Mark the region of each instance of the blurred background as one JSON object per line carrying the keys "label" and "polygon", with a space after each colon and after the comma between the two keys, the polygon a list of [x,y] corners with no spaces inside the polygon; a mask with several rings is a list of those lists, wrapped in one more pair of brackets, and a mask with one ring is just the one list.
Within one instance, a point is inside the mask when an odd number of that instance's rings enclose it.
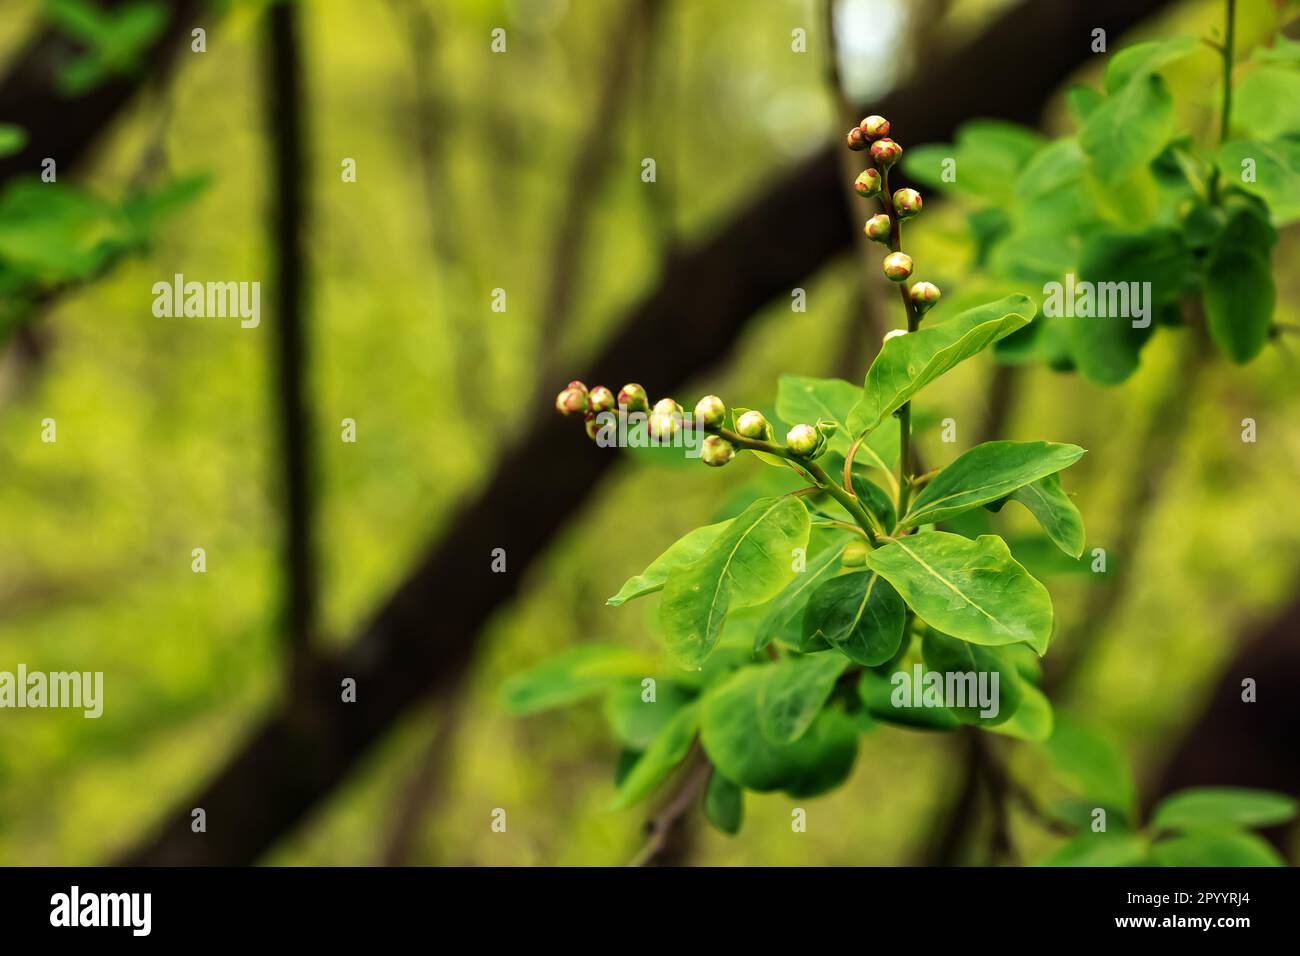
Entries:
{"label": "blurred background", "polygon": [[[0,162],[0,329],[0,669],[104,671],[104,718],[57,710],[0,711],[0,864],[136,861],[291,864],[574,865],[627,863],[644,840],[645,809],[608,813],[617,754],[596,702],[520,720],[502,708],[501,682],[559,650],[593,640],[659,651],[652,603],[607,609],[603,600],[683,532],[729,512],[765,467],[749,459],[724,469],[591,447],[572,422],[552,422],[551,396],[572,377],[617,388],[627,379],[690,403],[707,390],[746,407],[771,407],[778,373],[860,378],[897,309],[891,290],[864,272],[842,186],[844,113],[885,112],[904,148],[952,140],[959,122],[992,115],[1055,134],[1071,128],[1063,93],[1071,82],[1098,83],[1106,58],[1089,50],[1093,27],[1107,27],[1110,44],[1169,34],[1210,35],[1223,21],[1218,0],[838,0],[832,17],[822,0],[426,0],[93,4],[8,0],[0,20],[0,122],[22,126],[26,143]],[[1212,359],[1189,376],[1177,335],[1160,335],[1143,352],[1138,373],[1112,389],[1035,363],[1000,372],[988,356],[962,366],[927,395],[929,420],[958,419],[957,446],[921,435],[923,460],[939,465],[975,443],[990,420],[1002,438],[1072,441],[1091,451],[1067,476],[1093,546],[1109,549],[1107,581],[1067,570],[1047,578],[1071,675],[1052,694],[1057,707],[1120,744],[1145,802],[1186,783],[1261,786],[1300,794],[1300,495],[1300,406],[1294,357],[1283,338],[1246,367]],[[808,833],[791,835],[788,797],[750,796],[742,833],[731,839],[689,820],[673,858],[696,865],[976,862],[982,810],[968,796],[965,738],[883,728],[865,736],[850,783],[811,803]],[[909,250],[955,298],[982,288],[964,200],[929,194]],[[154,316],[152,286],[178,273],[199,281],[261,281],[262,323]],[[1168,70],[1181,123],[1213,129],[1217,59],[1193,56]],[[18,189],[54,155],[67,216],[34,228]],[[1298,236],[1284,231],[1274,254],[1279,322],[1297,323]],[[1283,1],[1241,0],[1240,43],[1268,42],[1294,14]],[[1014,819],[1023,857],[1042,857],[1053,838]],[[1241,678],[1260,680],[1260,710],[1238,718]],[[345,676],[358,680],[356,711],[327,710]],[[187,841],[191,807],[208,811],[208,834]],[[491,832],[493,808],[509,811],[508,832]],[[1244,417],[1258,421],[1258,442],[1240,441]],[[506,549],[506,573],[489,571],[495,547]],[[1295,835],[1271,834],[1294,862]],[[57,421],[57,442],[41,441],[44,419]]]}

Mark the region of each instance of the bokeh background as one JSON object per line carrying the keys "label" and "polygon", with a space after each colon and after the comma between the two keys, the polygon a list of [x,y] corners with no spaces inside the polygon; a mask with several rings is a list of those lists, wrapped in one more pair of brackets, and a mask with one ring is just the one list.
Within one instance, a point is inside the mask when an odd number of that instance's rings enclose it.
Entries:
{"label": "bokeh background", "polygon": [[[843,134],[827,71],[825,7],[814,0],[456,0],[309,0],[298,5],[306,148],[307,375],[320,647],[345,649],[460,516],[567,379],[580,376],[636,303],[655,291],[667,268]],[[0,864],[97,864],[120,858],[180,808],[285,700],[284,485],[274,363],[273,180],[263,78],[266,3],[197,7],[208,50],[196,54],[182,36],[169,71],[150,73],[145,52],[135,93],[66,179],[110,204],[136,184],[205,176],[205,187],[157,225],[147,246],[37,301],[12,302],[0,355],[0,667],[105,672],[105,717],[96,721],[62,710],[0,712]],[[1001,433],[1019,440],[1047,436],[1091,449],[1066,479],[1087,523],[1090,549],[1120,538],[1124,502],[1153,465],[1161,474],[1132,551],[1111,558],[1128,577],[1077,674],[1055,704],[1121,744],[1147,800],[1167,787],[1169,768],[1198,750],[1196,722],[1221,699],[1224,677],[1251,676],[1298,708],[1300,673],[1242,671],[1239,657],[1262,641],[1294,646],[1300,561],[1300,395],[1285,338],[1244,368],[1215,360],[1183,388],[1177,336],[1161,335],[1143,353],[1139,373],[1113,389],[1034,365],[1019,370]],[[607,813],[617,752],[595,703],[519,720],[501,706],[501,682],[559,650],[590,640],[658,650],[652,603],[607,609],[603,600],[680,534],[725,512],[765,467],[751,459],[721,471],[626,455],[544,547],[478,633],[442,634],[443,609],[467,598],[452,588],[424,594],[429,640],[474,642],[464,673],[404,710],[342,778],[257,858],[266,864],[620,864],[643,842],[644,810]],[[732,839],[690,822],[678,858],[694,864],[901,864],[925,862],[961,791],[966,756],[959,738],[883,728],[865,737],[849,784],[809,804],[809,832],[792,835],[786,796],[747,796],[745,829]],[[862,266],[845,242],[842,255],[806,279],[807,311],[780,295],[750,317],[728,348],[675,395],[684,403],[709,390],[743,406],[771,405],[779,372],[860,377],[873,345],[860,339]],[[862,105],[935,69],[1015,5],[991,0],[840,0],[836,24],[844,90]],[[234,320],[155,318],[150,287],[180,271],[189,278],[262,281],[262,327],[243,331]],[[973,271],[965,204],[927,195],[926,214],[909,233],[913,255],[956,295]],[[942,463],[973,443],[997,373],[987,356],[961,367],[926,396],[932,418],[957,417],[958,445],[920,437],[926,462]],[[1192,783],[1287,785],[1300,771],[1295,738],[1278,750],[1253,737],[1201,751]],[[1219,2],[1153,2],[1123,39],[1211,32],[1222,18]],[[1212,128],[1217,61],[1209,55],[1169,69],[1181,121]],[[9,0],[0,19],[0,75],[51,19],[44,3]],[[1298,236],[1285,231],[1274,254],[1280,320],[1297,324]],[[1063,630],[1098,608],[1090,575],[1049,577]],[[1267,40],[1290,18],[1287,3],[1242,0],[1242,42]],[[1062,86],[1041,90],[1043,131],[1068,129]],[[1280,763],[1251,778],[1212,759],[1226,748]],[[1015,819],[1024,857],[1042,856],[1052,838]],[[1075,52],[1074,81],[1097,83],[1106,58]],[[495,541],[468,535],[464,562],[484,563]],[[873,278],[866,287],[891,325],[894,297]],[[554,457],[588,454],[576,430]],[[1239,440],[1244,416],[1260,423],[1257,444]],[[341,419],[356,419],[357,443],[339,441]],[[489,829],[495,807],[509,810],[507,833]],[[357,160],[357,183],[340,181],[342,158]],[[207,573],[191,573],[193,547],[206,548]],[[908,147],[909,116],[893,115],[895,134]],[[40,441],[44,418],[57,420],[57,443]],[[507,30],[507,52],[490,51],[493,29]],[[656,159],[656,182],[642,182],[643,158]],[[806,53],[790,49],[794,29],[806,30]],[[208,821],[211,841],[238,821]],[[506,289],[507,310],[491,310],[495,288]]]}

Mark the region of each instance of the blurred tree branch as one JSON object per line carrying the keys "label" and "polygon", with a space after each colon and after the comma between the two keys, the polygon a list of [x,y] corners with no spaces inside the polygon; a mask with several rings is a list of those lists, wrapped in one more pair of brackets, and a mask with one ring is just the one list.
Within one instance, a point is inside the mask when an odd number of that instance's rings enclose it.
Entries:
{"label": "blurred tree branch", "polygon": [[[158,830],[121,857],[128,864],[239,864],[253,862],[297,825],[343,779],[362,755],[412,704],[453,684],[472,659],[478,633],[490,614],[516,594],[525,571],[548,547],[556,531],[581,510],[591,488],[618,460],[552,412],[549,402],[535,410],[533,419],[408,577],[348,646],[312,673],[311,702],[287,701],[263,720],[212,777],[165,815]],[[625,317],[602,351],[577,377],[615,385],[637,379],[654,394],[666,394],[725,357],[750,316],[851,248],[853,229],[841,192],[838,141],[786,172],[697,247],[669,260],[660,282]],[[1090,55],[1087,39],[1097,26],[1117,35],[1165,4],[1166,0],[1024,0],[998,17],[974,40],[874,105],[881,114],[905,118],[909,143],[949,141],[960,123],[978,115],[1036,124],[1042,107],[1059,83]],[[321,714],[319,722],[307,727],[289,717],[291,709],[306,705]],[[490,553],[495,546],[507,549],[509,573],[492,573]],[[340,681],[350,676],[358,682],[357,702],[340,704]],[[190,831],[190,809],[207,809],[209,834]]]}

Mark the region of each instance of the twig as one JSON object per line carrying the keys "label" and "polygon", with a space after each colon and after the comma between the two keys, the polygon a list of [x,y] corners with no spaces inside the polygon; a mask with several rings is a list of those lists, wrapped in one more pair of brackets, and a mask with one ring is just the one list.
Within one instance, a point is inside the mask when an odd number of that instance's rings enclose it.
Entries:
{"label": "twig", "polygon": [[707,781],[712,769],[711,765],[697,741],[692,746],[692,756],[688,758],[690,766],[679,790],[660,812],[647,821],[646,828],[649,838],[647,842],[629,865],[639,867],[650,865],[663,851],[674,828],[687,812]]}

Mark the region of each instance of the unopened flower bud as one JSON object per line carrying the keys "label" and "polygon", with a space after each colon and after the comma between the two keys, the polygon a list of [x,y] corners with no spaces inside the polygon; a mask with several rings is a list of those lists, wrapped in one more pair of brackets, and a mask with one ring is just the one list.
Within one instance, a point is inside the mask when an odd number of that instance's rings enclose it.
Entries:
{"label": "unopened flower bud", "polygon": [[922,207],[922,197],[916,190],[909,188],[898,189],[894,194],[893,200],[896,213],[900,219],[908,219],[919,213]]}
{"label": "unopened flower bud", "polygon": [[764,440],[767,436],[768,423],[762,413],[755,410],[750,410],[741,415],[736,424],[736,431],[743,437],[755,440]]}
{"label": "unopened flower bud", "polygon": [[598,435],[605,423],[598,420],[597,414],[589,413],[584,416],[584,422],[586,433],[593,441],[597,440]]}
{"label": "unopened flower bud", "polygon": [[889,121],[881,116],[873,114],[865,118],[860,122],[859,127],[864,135],[870,140],[876,140],[888,135],[890,128]]}
{"label": "unopened flower bud", "polygon": [[588,393],[589,412],[594,413],[613,410],[617,404],[616,398],[610,389],[604,386],[597,386]]}
{"label": "unopened flower bud", "polygon": [[562,415],[569,416],[577,414],[585,414],[588,409],[588,396],[586,390],[570,385],[559,393],[555,401],[556,408]]}
{"label": "unopened flower bud", "polygon": [[868,148],[869,142],[867,138],[859,127],[853,127],[848,132],[846,136],[847,147],[851,150],[856,151],[860,151]]}
{"label": "unopened flower bud", "polygon": [[709,435],[703,440],[701,450],[701,458],[705,464],[714,467],[721,467],[733,459],[735,455],[735,447],[728,441],[716,435]]}
{"label": "unopened flower bud", "polygon": [[868,198],[878,195],[881,190],[881,177],[877,169],[867,169],[858,175],[854,184],[855,191],[861,196]]}
{"label": "unopened flower bud", "polygon": [[588,390],[587,386],[582,382],[578,380],[573,380],[565,387],[570,388],[575,388],[586,394]]}
{"label": "unopened flower bud", "polygon": [[885,214],[877,214],[869,219],[864,226],[864,232],[867,237],[877,242],[888,243],[891,235],[891,221],[889,216]]}
{"label": "unopened flower bud", "polygon": [[865,565],[869,549],[865,541],[853,540],[846,544],[841,555],[841,564],[846,567],[859,567]]}
{"label": "unopened flower bud", "polygon": [[903,152],[902,147],[889,138],[881,138],[870,145],[870,155],[878,167],[887,170],[899,161]]}
{"label": "unopened flower bud", "polygon": [[650,415],[650,432],[657,438],[667,438],[673,435],[680,429],[682,420],[682,407],[671,398],[665,398],[656,403]]}
{"label": "unopened flower bud", "polygon": [[630,411],[648,412],[650,408],[648,397],[645,389],[640,384],[630,383],[624,386],[618,394],[617,399],[618,404],[625,407]]}
{"label": "unopened flower bud", "polygon": [[797,424],[789,430],[786,438],[788,450],[796,455],[804,457],[811,456],[816,452],[821,441],[819,434],[813,426],[805,424]]}
{"label": "unopened flower bud", "polygon": [[927,281],[917,283],[910,287],[909,294],[914,307],[918,314],[923,314],[936,304],[941,297],[941,290],[935,285]]}
{"label": "unopened flower bud", "polygon": [[913,272],[913,261],[907,254],[900,252],[894,252],[885,257],[883,264],[883,270],[885,274],[891,281],[898,282],[906,281]]}
{"label": "unopened flower bud", "polygon": [[723,401],[717,395],[707,395],[699,400],[695,407],[695,416],[706,427],[717,427],[723,424],[727,410]]}

